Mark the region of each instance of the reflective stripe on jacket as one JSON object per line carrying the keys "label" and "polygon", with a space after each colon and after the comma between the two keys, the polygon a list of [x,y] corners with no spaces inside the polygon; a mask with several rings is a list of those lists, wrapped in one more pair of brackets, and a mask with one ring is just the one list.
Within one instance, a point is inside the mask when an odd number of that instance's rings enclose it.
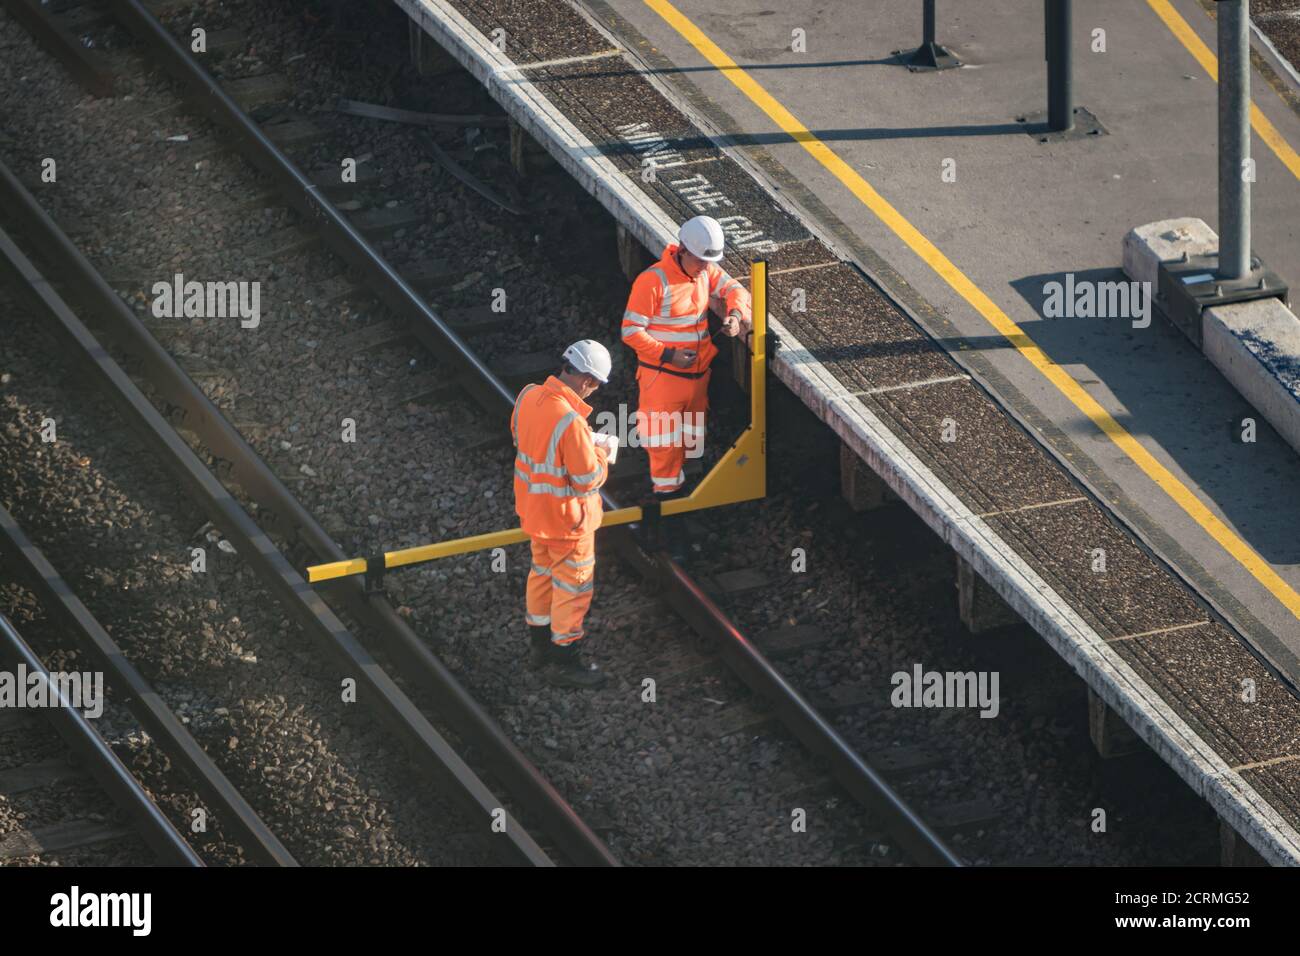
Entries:
{"label": "reflective stripe on jacket", "polygon": [[593,531],[601,524],[602,504],[598,491],[607,479],[606,451],[595,446],[587,419],[593,409],[554,375],[541,385],[528,385],[519,393],[511,419],[511,430],[517,452],[514,470],[515,503],[522,530],[529,536],[556,539],[573,539]]}
{"label": "reflective stripe on jacket", "polygon": [[640,274],[634,282],[622,323],[622,341],[636,352],[639,361],[657,367],[664,365],[662,355],[665,348],[694,349],[698,354],[695,362],[680,371],[699,373],[706,370],[717,352],[708,330],[710,299],[725,303],[722,315],[736,308],[746,320],[751,317],[750,294],[717,263],[711,263],[692,281],[676,263],[677,243],[666,247],[660,260]]}

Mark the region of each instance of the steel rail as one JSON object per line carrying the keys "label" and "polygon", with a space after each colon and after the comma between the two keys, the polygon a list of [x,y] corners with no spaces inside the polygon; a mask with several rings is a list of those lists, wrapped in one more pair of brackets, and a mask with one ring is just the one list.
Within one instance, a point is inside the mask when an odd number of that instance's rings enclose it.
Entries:
{"label": "steel rail", "polygon": [[[131,817],[145,841],[165,864],[198,867],[206,865],[180,832],[167,818],[94,727],[68,700],[60,699],[56,706],[48,708],[45,713],[62,739],[80,759],[114,803]],[[49,672],[9,619],[0,612],[0,656],[15,665],[22,664],[29,673],[39,673],[49,685]]]}
{"label": "steel rail", "polygon": [[214,808],[222,828],[237,835],[260,862],[284,866],[297,866],[296,861],[148,683],[5,508],[0,505],[0,540],[5,558],[33,589],[46,609],[55,612],[71,625],[133,715],[170,758],[185,769],[201,796]]}
{"label": "steel rail", "polygon": [[[230,465],[232,478],[259,507],[259,516],[286,537],[293,537],[325,562],[346,558],[339,546],[186,373],[17,178],[0,161],[0,205],[22,217],[26,237],[45,260],[54,264],[74,298],[91,310],[109,337],[137,362],[141,373],[168,403],[183,412],[182,426],[196,434],[208,451]],[[352,577],[336,589],[351,616],[371,627],[402,669],[403,676],[427,692],[435,709],[455,733],[476,747],[488,769],[540,823],[540,827],[573,862],[580,865],[618,865],[612,852],[488,713],[425,644],[382,594],[367,594],[361,581]]]}
{"label": "steel rail", "polygon": [[[294,208],[321,230],[322,239],[343,261],[358,271],[383,303],[409,325],[410,332],[437,358],[458,367],[466,387],[488,412],[507,416],[516,398],[491,369],[453,331],[314,184],[292,162],[149,11],[137,0],[111,0],[111,8],[127,27],[152,48],[162,66],[182,83],[203,114],[229,131],[247,159],[277,182]],[[664,589],[671,606],[707,638],[721,642],[727,661],[746,661],[736,672],[759,695],[775,695],[778,711],[804,743],[815,751],[833,755],[854,752],[807,703],[787,697],[792,690],[772,665],[716,607],[699,605],[700,588],[681,584],[691,580],[682,569],[663,557],[657,560],[646,555],[626,527],[607,531],[619,553]],[[934,834],[880,776],[860,759],[830,761],[837,780],[870,810],[881,813],[891,834],[921,862],[958,865],[960,859]],[[611,511],[621,506],[604,490],[600,496]]]}
{"label": "steel rail", "polygon": [[833,774],[858,802],[871,807],[881,818],[884,826],[914,861],[926,865],[963,866],[960,859],[925,822],[839,734],[765,658],[679,565],[661,558],[661,579],[669,603],[700,633],[710,636],[731,668],[758,695],[772,702],[781,720],[806,747],[828,759]]}
{"label": "steel rail", "polygon": [[[443,784],[474,814],[482,814],[485,838],[507,862],[554,866],[553,862],[359,642],[196,455],[91,334],[7,234],[0,229],[0,258],[20,277],[22,287],[49,316],[54,327],[113,400],[118,409],[151,448],[165,460],[190,495],[235,544],[237,551],[301,626],[337,659],[347,675],[357,681],[358,696],[374,706],[403,740],[417,763]],[[499,810],[506,814],[504,833],[488,833],[488,822]]]}

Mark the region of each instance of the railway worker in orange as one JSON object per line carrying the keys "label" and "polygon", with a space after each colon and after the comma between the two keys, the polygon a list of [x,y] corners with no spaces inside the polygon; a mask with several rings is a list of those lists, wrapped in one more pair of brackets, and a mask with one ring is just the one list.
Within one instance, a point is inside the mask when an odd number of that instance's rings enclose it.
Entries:
{"label": "railway worker in orange", "polygon": [[595,560],[595,532],[602,520],[602,503],[599,490],[608,477],[608,466],[617,455],[617,440],[593,433],[587,419],[593,409],[584,401],[610,378],[611,358],[607,349],[596,341],[584,340],[573,344],[563,354],[563,369],[540,385],[528,384],[517,397],[510,427],[517,452],[514,473],[515,502],[522,529],[531,539],[532,564],[526,586],[526,619],[531,631],[532,666],[545,666],[547,679],[560,686],[591,688],[604,684],[605,674],[582,660],[577,646],[584,635],[583,622],[593,599]]}
{"label": "railway worker in orange", "polygon": [[731,337],[752,326],[750,294],[718,264],[724,255],[724,234],[719,222],[708,216],[696,216],[680,226],[677,243],[667,245],[660,260],[640,274],[634,282],[622,323],[622,341],[636,352],[639,395],[637,433],[649,456],[651,490],[661,501],[684,494],[686,453],[703,448],[710,365],[717,353],[709,329],[710,310],[721,319],[721,331]]}

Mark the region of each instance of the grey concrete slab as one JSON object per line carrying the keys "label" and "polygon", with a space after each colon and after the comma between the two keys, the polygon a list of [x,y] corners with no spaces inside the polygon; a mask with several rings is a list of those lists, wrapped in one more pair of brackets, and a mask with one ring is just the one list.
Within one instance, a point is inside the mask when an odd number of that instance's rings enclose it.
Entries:
{"label": "grey concrete slab", "polygon": [[[1216,86],[1146,2],[1101,0],[1075,6],[1076,101],[1097,115],[1108,135],[1041,145],[1014,119],[1046,108],[1041,5],[981,0],[939,3],[939,38],[969,66],[958,70],[913,75],[890,54],[920,42],[919,4],[900,0],[794,0],[777,8],[764,0],[731,0],[723,7],[700,0],[678,0],[676,7],[923,233],[1215,515],[1257,552],[1292,589],[1300,590],[1300,461],[1271,430],[1252,446],[1232,442],[1228,426],[1247,404],[1198,351],[1160,319],[1140,329],[1125,319],[1044,318],[1044,284],[1073,273],[1078,280],[1120,280],[1121,238],[1136,224],[1186,215],[1217,223]],[[1263,649],[1281,642],[1294,680],[1300,637],[1298,617],[1130,459],[880,219],[646,4],[633,0],[583,3],[665,80],[718,124],[855,258],[888,280],[933,334],[1041,434],[1072,467]],[[1259,170],[1254,189],[1254,249],[1276,273],[1300,284],[1300,181],[1256,135],[1251,145]],[[1300,118],[1255,72],[1254,101],[1289,143],[1300,148]],[[1194,0],[1175,0],[1174,7],[1213,50],[1214,23]],[[792,30],[804,30],[807,53],[791,52]],[[1105,30],[1106,52],[1091,51],[1094,29]],[[944,182],[945,160],[957,177]]]}

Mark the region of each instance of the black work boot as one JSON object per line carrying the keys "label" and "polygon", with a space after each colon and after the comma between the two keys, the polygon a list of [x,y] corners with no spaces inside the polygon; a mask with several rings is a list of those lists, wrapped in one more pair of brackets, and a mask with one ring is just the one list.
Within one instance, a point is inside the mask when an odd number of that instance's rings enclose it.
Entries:
{"label": "black work boot", "polygon": [[[675,563],[683,564],[691,554],[691,544],[690,535],[685,523],[687,515],[683,514],[661,517],[661,533],[660,550],[664,550]],[[675,491],[658,496],[662,503],[687,497],[688,493],[684,487]]]}
{"label": "black work boot", "polygon": [[551,642],[551,630],[549,625],[529,625],[530,631],[530,647],[529,668],[534,669],[539,668],[545,664]]}
{"label": "black work boot", "polygon": [[563,646],[552,644],[548,657],[546,677],[549,682],[556,686],[583,689],[595,689],[604,684],[608,677],[593,664],[589,664],[584,661],[575,643]]}
{"label": "black work boot", "polygon": [[[638,525],[636,535],[640,546],[647,552],[653,553],[664,549],[662,529],[663,525],[663,518],[645,519]],[[646,490],[637,501],[638,505],[647,510],[658,506],[666,497]]]}

